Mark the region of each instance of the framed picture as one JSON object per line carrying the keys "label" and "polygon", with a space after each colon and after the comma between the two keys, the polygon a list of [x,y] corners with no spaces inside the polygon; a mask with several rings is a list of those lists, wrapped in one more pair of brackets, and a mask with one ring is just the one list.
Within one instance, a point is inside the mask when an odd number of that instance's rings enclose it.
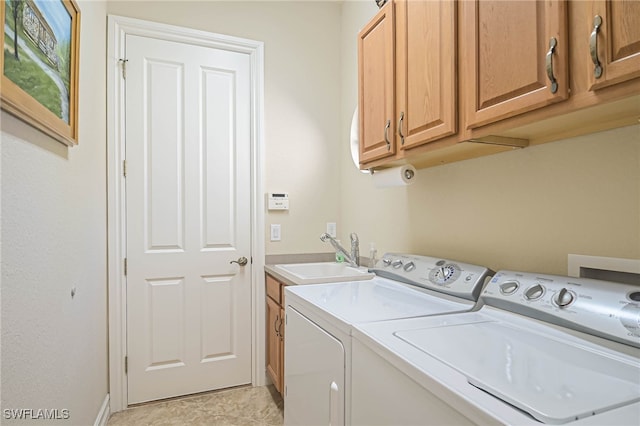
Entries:
{"label": "framed picture", "polygon": [[3,48],[0,54],[0,68],[2,72],[0,87],[1,108],[68,146],[78,144],[78,79],[80,12],[75,0],[0,0],[0,7],[5,29],[2,34]]}

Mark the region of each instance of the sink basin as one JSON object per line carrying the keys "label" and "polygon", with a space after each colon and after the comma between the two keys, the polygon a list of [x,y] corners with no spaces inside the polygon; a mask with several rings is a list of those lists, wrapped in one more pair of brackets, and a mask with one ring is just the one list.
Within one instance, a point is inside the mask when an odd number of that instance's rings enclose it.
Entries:
{"label": "sink basin", "polygon": [[352,267],[345,263],[329,262],[313,263],[283,264],[273,266],[277,271],[286,277],[298,284],[306,284],[330,282],[350,281],[359,280],[367,280],[373,278],[375,274],[368,272],[366,268],[362,267],[357,268]]}

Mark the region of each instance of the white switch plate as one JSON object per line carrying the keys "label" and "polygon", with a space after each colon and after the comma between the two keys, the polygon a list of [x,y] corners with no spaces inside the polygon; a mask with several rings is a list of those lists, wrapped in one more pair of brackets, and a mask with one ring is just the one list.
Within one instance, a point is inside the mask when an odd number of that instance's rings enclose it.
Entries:
{"label": "white switch plate", "polygon": [[335,238],[336,236],[336,223],[334,222],[328,222],[326,225],[326,233],[328,233],[331,237]]}
{"label": "white switch plate", "polygon": [[279,224],[271,224],[270,231],[271,229],[271,235],[270,240],[273,241],[281,241],[281,225]]}

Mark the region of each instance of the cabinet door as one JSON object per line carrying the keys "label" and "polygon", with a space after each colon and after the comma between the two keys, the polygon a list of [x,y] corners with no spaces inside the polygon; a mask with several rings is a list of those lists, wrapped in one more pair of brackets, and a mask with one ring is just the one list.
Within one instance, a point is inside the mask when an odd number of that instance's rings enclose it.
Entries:
{"label": "cabinet door", "polygon": [[267,360],[267,372],[272,380],[277,391],[282,393],[282,342],[280,338],[279,331],[282,327],[281,320],[281,306],[267,296],[267,348],[266,352]]}
{"label": "cabinet door", "polygon": [[[474,128],[567,99],[568,93],[568,69],[567,5],[563,0],[534,1],[475,0],[461,2],[463,16],[461,23],[464,32],[465,54],[463,59],[471,61],[471,66],[465,66],[466,85],[463,89],[466,97],[467,128]],[[551,50],[552,39],[556,41],[556,46]],[[554,79],[557,85],[551,84]]]}
{"label": "cabinet door", "polygon": [[456,132],[457,99],[456,94],[456,57],[457,53],[456,40],[457,23],[456,16],[456,3],[451,1],[430,1],[396,0],[396,108],[397,136],[401,150],[411,148]]}
{"label": "cabinet door", "polygon": [[280,369],[280,384],[281,394],[284,390],[284,378],[285,374],[284,369],[285,345],[284,341],[285,331],[285,309],[281,305],[280,310],[280,319],[278,331],[280,342],[279,341],[280,351],[279,363]]}
{"label": "cabinet door", "polygon": [[591,90],[640,77],[640,1],[636,0],[601,1],[593,1],[592,6],[591,22],[587,23],[590,33],[585,32],[585,39],[589,38],[591,58],[589,62],[591,83]]}
{"label": "cabinet door", "polygon": [[393,2],[388,2],[367,25],[360,32],[358,38],[358,67],[359,107],[360,163],[363,164],[373,160],[393,155],[395,151],[394,133],[395,129],[394,119],[394,13]]}

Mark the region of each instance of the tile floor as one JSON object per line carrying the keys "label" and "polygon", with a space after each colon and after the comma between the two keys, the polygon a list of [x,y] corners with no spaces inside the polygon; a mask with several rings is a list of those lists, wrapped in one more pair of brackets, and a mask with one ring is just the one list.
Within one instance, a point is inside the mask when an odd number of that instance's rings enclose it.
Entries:
{"label": "tile floor", "polygon": [[203,425],[274,426],[283,424],[283,400],[272,385],[264,387],[256,387],[246,386],[205,393],[144,404],[113,414],[109,419],[108,426],[151,425]]}

